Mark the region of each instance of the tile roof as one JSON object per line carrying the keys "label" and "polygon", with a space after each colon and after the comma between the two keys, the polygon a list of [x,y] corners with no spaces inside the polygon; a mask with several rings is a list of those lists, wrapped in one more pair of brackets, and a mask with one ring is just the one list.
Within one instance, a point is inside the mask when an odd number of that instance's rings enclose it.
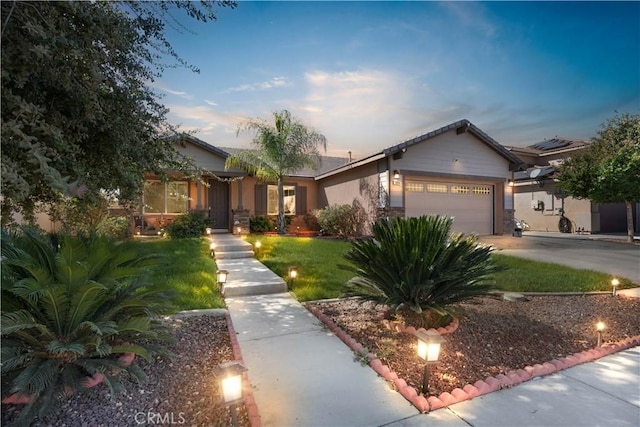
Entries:
{"label": "tile roof", "polygon": [[329,176],[335,173],[376,160],[380,158],[389,156],[399,152],[404,152],[409,147],[450,131],[455,130],[461,133],[470,132],[511,163],[517,169],[522,167],[523,163],[519,158],[472,123],[466,119],[461,120],[447,125],[435,130],[416,137],[374,153],[362,159],[356,160],[346,165],[316,176],[317,178]]}
{"label": "tile roof", "polygon": [[[373,153],[363,158],[350,161],[348,158],[327,156],[320,156],[322,162],[317,169],[305,168],[291,175],[296,177],[321,178],[329,176],[397,153],[405,151],[409,147],[455,129],[459,133],[470,132],[507,160],[517,168],[521,168],[523,163],[518,157],[505,147],[500,144],[468,120],[462,119],[435,130],[413,138],[398,144]],[[200,147],[224,158],[246,149],[226,147],[215,147],[193,136],[189,136],[185,138]]]}

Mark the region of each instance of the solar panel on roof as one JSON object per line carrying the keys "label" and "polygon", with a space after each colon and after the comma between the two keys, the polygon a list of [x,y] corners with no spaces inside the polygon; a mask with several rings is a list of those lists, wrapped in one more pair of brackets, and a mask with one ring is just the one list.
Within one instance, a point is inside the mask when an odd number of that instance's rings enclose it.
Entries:
{"label": "solar panel on roof", "polygon": [[570,141],[558,139],[550,139],[552,140],[543,141],[531,146],[532,148],[543,151],[548,151],[564,147],[570,145]]}

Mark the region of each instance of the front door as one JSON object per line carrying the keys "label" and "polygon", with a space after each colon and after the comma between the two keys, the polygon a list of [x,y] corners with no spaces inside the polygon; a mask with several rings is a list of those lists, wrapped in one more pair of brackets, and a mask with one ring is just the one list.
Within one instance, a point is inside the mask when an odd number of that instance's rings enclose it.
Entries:
{"label": "front door", "polygon": [[209,217],[214,220],[214,229],[229,229],[229,185],[227,182],[223,182],[213,179],[208,182],[210,183],[208,200],[209,202]]}

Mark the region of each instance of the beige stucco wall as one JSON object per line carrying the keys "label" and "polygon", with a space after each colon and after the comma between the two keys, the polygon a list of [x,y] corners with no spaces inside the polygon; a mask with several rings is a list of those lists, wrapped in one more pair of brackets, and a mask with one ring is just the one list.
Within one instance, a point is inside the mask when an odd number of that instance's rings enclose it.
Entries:
{"label": "beige stucco wall", "polygon": [[[574,230],[579,227],[594,233],[599,232],[600,228],[597,206],[586,200],[575,199],[571,197],[561,198],[554,183],[546,183],[542,188],[535,181],[530,185],[519,185],[515,187],[515,218],[526,221],[532,231],[544,231],[557,232],[561,208],[566,217],[572,221],[572,226]],[[532,206],[532,202],[537,204],[537,200],[542,202],[542,210],[535,210]]]}
{"label": "beige stucco wall", "polygon": [[176,145],[177,150],[184,155],[193,159],[198,166],[207,170],[217,172],[224,171],[224,167],[225,159],[187,141],[183,147],[180,143]]}
{"label": "beige stucco wall", "polygon": [[[317,185],[313,179],[301,178],[287,178],[284,182],[285,185],[292,185],[305,186],[307,189],[307,210],[310,211],[317,209]],[[254,177],[246,177],[242,179],[242,208],[250,211],[250,215],[255,215],[255,195],[254,190],[258,180]],[[238,209],[239,194],[238,181],[231,183],[230,202],[230,209]],[[297,213],[301,215],[305,213]]]}
{"label": "beige stucco wall", "polygon": [[354,198],[358,200],[369,213],[371,221],[377,207],[379,178],[378,167],[378,163],[374,161],[359,167],[322,179],[318,181],[317,206],[320,208],[331,205],[353,204]]}
{"label": "beige stucco wall", "polygon": [[511,177],[508,161],[469,132],[457,135],[455,129],[409,147],[402,159],[394,160],[390,158],[390,171],[398,170],[402,173],[408,171],[427,171],[433,174],[443,174],[456,176],[491,177],[499,177],[505,180]]}

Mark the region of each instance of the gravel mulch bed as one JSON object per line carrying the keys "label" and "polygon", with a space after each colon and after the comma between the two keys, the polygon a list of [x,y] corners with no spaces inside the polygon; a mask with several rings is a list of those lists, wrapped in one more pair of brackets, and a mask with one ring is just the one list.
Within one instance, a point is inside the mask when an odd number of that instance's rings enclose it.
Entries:
{"label": "gravel mulch bed", "polygon": [[[221,402],[218,385],[212,374],[219,363],[235,360],[230,341],[225,317],[200,316],[184,318],[173,318],[167,321],[173,332],[175,342],[166,346],[175,354],[175,358],[156,357],[148,363],[143,361],[138,362],[148,376],[148,381],[143,384],[125,381],[125,391],[112,398],[106,385],[102,384],[85,392],[74,396],[64,403],[60,412],[32,425],[39,427],[90,427],[158,425],[209,426],[227,426],[231,423],[228,411]],[[21,406],[2,405],[2,425],[7,425],[16,417]],[[238,405],[239,426],[250,426],[249,418],[243,405]]]}
{"label": "gravel mulch bed", "polygon": [[[456,331],[446,335],[439,364],[432,367],[429,385],[429,395],[437,395],[494,376],[587,350],[596,347],[595,323],[602,320],[606,325],[602,342],[613,342],[640,335],[640,300],[606,295],[582,296],[529,296],[526,301],[510,302],[497,297],[483,297],[469,302],[456,304],[453,308],[457,311],[460,324]],[[416,340],[414,336],[389,330],[381,324],[387,307],[351,299],[312,303],[321,311],[378,358],[410,386],[420,391],[425,362],[416,355]]]}

